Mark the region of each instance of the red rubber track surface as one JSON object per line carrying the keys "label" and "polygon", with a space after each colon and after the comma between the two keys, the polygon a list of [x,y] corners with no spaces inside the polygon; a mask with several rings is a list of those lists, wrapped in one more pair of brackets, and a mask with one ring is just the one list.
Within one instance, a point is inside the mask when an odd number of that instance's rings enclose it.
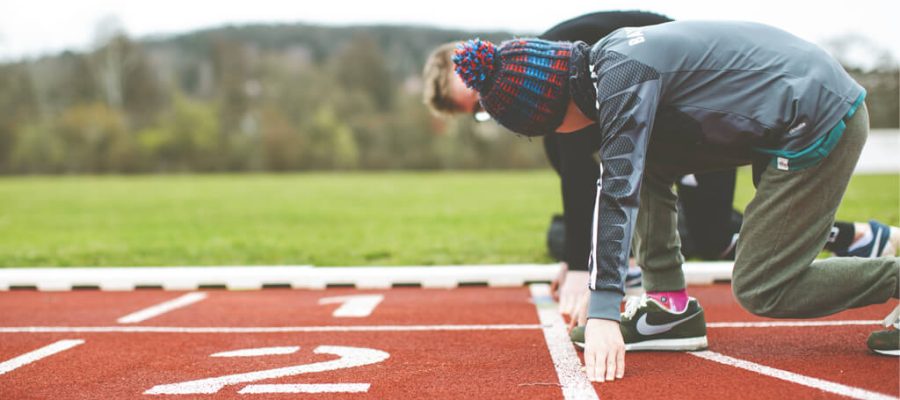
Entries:
{"label": "red rubber track surface", "polygon": [[[84,340],[83,344],[4,373],[0,367],[0,399],[126,399],[139,398],[228,399],[357,399],[394,398],[559,399],[563,396],[543,331],[535,325],[540,322],[528,289],[467,288],[438,290],[404,288],[388,290],[331,289],[324,291],[269,290],[241,292],[208,290],[206,299],[136,324],[117,324],[118,317],[182,296],[182,292],[150,291],[120,292],[79,291],[46,293],[26,291],[0,292],[0,327],[258,327],[460,325],[517,324],[521,329],[436,331],[241,333],[38,333],[0,332],[0,363],[67,338]],[[815,327],[709,328],[710,351],[794,373],[894,397],[900,396],[900,360],[868,354],[864,340],[877,325]],[[838,398],[842,396],[681,353],[648,352],[628,354],[626,379],[593,386],[601,399],[665,398],[670,399],[718,398],[741,399],[784,398]],[[146,395],[147,390],[157,385],[334,360],[336,355],[313,353],[322,345],[367,348],[389,353],[389,358],[370,365],[263,380],[252,383],[271,384],[369,383],[365,393],[238,394],[246,384],[228,384],[214,394]],[[775,321],[749,315],[736,304],[727,285],[690,288],[705,308],[708,322]],[[331,316],[338,304],[319,305],[320,298],[377,293],[385,297],[368,318],[338,318]],[[209,357],[215,353],[233,350],[298,345],[300,350],[292,354],[229,358]],[[821,320],[881,320],[897,303],[891,303],[844,312]]]}

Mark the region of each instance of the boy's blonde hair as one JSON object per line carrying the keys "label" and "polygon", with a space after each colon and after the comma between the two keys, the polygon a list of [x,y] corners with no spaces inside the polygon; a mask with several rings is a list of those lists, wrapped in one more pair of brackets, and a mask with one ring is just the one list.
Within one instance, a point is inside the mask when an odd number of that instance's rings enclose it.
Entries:
{"label": "boy's blonde hair", "polygon": [[451,58],[456,48],[457,42],[450,42],[442,45],[436,48],[430,55],[426,61],[423,71],[424,86],[423,91],[423,101],[434,114],[441,115],[448,115],[458,112],[456,103],[454,103],[450,93],[451,83],[450,79],[454,78],[454,66]]}

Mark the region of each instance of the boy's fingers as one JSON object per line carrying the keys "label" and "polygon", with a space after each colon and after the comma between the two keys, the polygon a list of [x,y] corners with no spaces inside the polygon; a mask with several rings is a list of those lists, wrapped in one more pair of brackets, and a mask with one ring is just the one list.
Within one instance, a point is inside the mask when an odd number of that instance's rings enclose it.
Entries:
{"label": "boy's fingers", "polygon": [[563,294],[561,298],[561,302],[560,311],[563,314],[573,316],[580,312],[581,308],[578,301],[581,296],[569,294]]}
{"label": "boy's fingers", "polygon": [[560,313],[566,315],[571,315],[571,298],[564,293],[560,293],[559,298],[559,306],[558,308]]}
{"label": "boy's fingers", "polygon": [[578,302],[579,306],[577,311],[577,321],[579,325],[584,326],[587,324],[587,313],[588,315],[587,308],[587,301],[586,299]]}
{"label": "boy's fingers", "polygon": [[582,319],[581,315],[586,313],[583,306],[579,301],[575,301],[572,305],[572,310],[570,315],[569,324],[569,332],[577,326],[585,326],[586,316]]}
{"label": "boy's fingers", "polygon": [[594,364],[594,352],[591,348],[585,350],[585,370],[590,381],[595,381]]}
{"label": "boy's fingers", "polygon": [[606,369],[606,354],[602,352],[595,355],[596,359],[594,365],[595,363],[595,377],[594,381],[599,382],[604,382],[604,380]]}
{"label": "boy's fingers", "polygon": [[616,378],[621,380],[624,376],[625,368],[625,352],[624,348],[617,351]]}
{"label": "boy's fingers", "polygon": [[608,381],[612,381],[615,379],[615,375],[617,370],[617,352],[615,351],[608,352],[605,360],[606,364],[605,379]]}

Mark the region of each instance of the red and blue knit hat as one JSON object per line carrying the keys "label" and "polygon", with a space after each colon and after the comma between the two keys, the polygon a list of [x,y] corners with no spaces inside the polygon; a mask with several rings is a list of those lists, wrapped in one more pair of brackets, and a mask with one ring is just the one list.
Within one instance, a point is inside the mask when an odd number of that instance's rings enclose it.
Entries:
{"label": "red and blue knit hat", "polygon": [[459,44],[453,57],[456,72],[468,86],[479,92],[482,106],[500,124],[515,132],[530,136],[536,136],[551,133],[562,123],[569,100],[568,85],[570,58],[574,45],[568,42],[554,42],[537,39],[517,39],[504,42],[497,48],[491,42],[474,39]]}

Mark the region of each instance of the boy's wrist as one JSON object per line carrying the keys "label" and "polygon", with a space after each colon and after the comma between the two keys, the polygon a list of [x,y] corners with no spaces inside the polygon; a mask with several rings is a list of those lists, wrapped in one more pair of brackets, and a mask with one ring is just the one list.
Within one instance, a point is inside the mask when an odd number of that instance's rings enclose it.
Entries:
{"label": "boy's wrist", "polygon": [[623,294],[617,291],[611,290],[591,290],[588,311],[588,319],[601,319],[610,320],[618,322],[621,320],[620,305],[623,298]]}

